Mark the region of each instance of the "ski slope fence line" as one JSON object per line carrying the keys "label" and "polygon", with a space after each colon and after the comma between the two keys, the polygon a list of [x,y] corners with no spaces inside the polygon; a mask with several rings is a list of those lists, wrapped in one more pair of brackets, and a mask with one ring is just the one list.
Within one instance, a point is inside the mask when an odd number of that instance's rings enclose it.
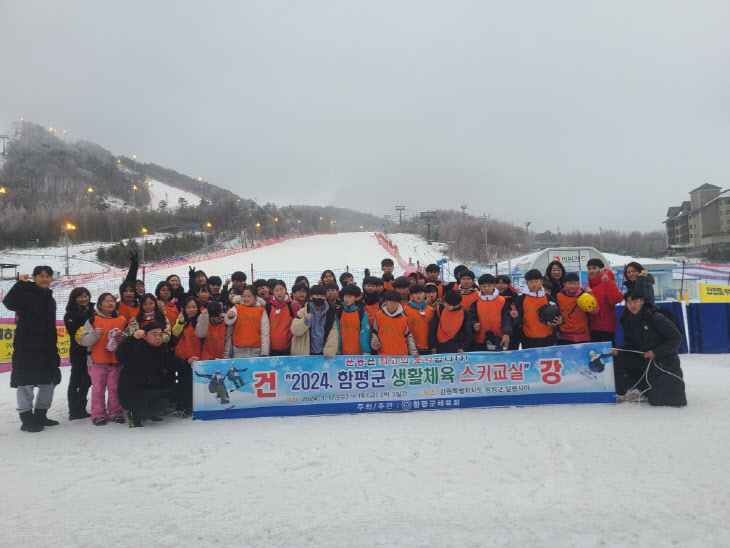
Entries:
{"label": "ski slope fence line", "polygon": [[[381,233],[376,233],[376,238],[379,244],[391,255],[396,258],[399,267],[405,271],[408,270],[415,270],[425,274],[425,267],[418,262],[414,264],[411,262],[406,262],[399,253],[397,245],[394,244]],[[374,271],[373,275],[378,275]]]}

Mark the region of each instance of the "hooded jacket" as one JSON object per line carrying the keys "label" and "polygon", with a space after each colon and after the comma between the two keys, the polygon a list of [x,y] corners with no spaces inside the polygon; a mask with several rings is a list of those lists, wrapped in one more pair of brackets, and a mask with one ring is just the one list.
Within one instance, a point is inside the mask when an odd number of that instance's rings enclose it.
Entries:
{"label": "hooded jacket", "polygon": [[[310,355],[310,325],[307,323],[306,316],[309,312],[309,307],[313,306],[310,301],[303,308],[298,311],[296,320],[295,318],[291,325],[291,331],[293,335],[291,349],[291,356],[302,355]],[[339,343],[339,334],[336,323],[336,315],[337,309],[329,307],[325,313],[326,315],[324,327],[324,340],[323,355],[327,358],[332,358],[337,354]]]}
{"label": "hooded jacket", "polygon": [[[598,304],[598,313],[589,315],[589,327],[590,331],[617,332],[617,326],[615,310],[616,305],[623,301],[623,295],[617,286],[614,280],[614,275],[612,271],[608,269],[603,269],[599,274],[588,279],[588,283],[586,287],[590,287],[593,295],[596,299]],[[608,281],[604,282],[602,280],[604,273],[608,275]]]}

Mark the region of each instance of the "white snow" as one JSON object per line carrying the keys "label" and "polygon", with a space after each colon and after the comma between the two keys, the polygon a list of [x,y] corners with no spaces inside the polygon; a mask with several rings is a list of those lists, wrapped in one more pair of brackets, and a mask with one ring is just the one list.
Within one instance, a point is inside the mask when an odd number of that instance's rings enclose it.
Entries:
{"label": "white snow", "polygon": [[156,180],[149,178],[145,181],[151,196],[150,205],[151,209],[157,209],[158,205],[160,201],[167,201],[168,209],[174,210],[179,208],[178,199],[185,198],[190,206],[197,206],[201,202],[202,198],[194,193],[183,189],[178,188]]}
{"label": "white snow", "polygon": [[[19,264],[18,273],[31,273],[34,267],[38,265],[47,265],[52,267],[54,271],[61,274],[65,273],[66,255],[65,244],[51,247],[35,247],[12,249],[5,249],[0,252],[0,263]],[[69,244],[69,271],[71,276],[83,273],[102,271],[110,268],[106,264],[96,261],[96,252],[100,246],[110,246],[112,243],[88,242],[81,244]],[[5,269],[4,278],[9,278],[13,276],[13,269]]]}
{"label": "white snow", "polygon": [[[380,271],[380,260],[390,256],[378,242],[373,233],[354,232],[352,233],[325,234],[293,239],[226,257],[200,262],[191,261],[189,264],[205,271],[209,276],[215,274],[220,276],[228,275],[237,270],[249,273],[252,263],[255,270],[282,271],[297,273],[315,273],[319,276],[325,268],[343,272],[347,266],[361,268],[369,267],[376,276]],[[154,272],[165,276],[170,274],[187,275],[187,262],[183,268],[179,265],[166,269]]]}
{"label": "white snow", "polygon": [[3,513],[3,546],[264,546],[578,546],[726,546],[730,533],[730,476],[727,472],[727,455],[730,450],[730,416],[727,412],[730,359],[728,355],[682,356],[689,404],[685,409],[653,408],[645,404],[562,406],[461,410],[383,414],[227,420],[202,422],[170,418],[130,431],[125,425],[92,426],[89,421],[65,421],[67,367],[48,416],[62,420],[60,425],[36,434],[21,433],[8,373],[0,374],[0,435],[2,439]]}

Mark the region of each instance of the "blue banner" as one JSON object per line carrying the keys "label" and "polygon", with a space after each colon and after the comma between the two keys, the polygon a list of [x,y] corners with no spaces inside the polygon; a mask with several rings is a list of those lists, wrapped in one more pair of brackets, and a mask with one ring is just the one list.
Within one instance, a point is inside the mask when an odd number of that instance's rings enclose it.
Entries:
{"label": "blue banner", "polygon": [[329,359],[319,356],[275,357],[195,362],[193,369],[194,418],[203,420],[227,418],[405,411],[439,409],[556,404],[615,403],[613,364],[609,343],[592,343],[504,352],[480,352],[413,357],[359,356],[339,356]]}

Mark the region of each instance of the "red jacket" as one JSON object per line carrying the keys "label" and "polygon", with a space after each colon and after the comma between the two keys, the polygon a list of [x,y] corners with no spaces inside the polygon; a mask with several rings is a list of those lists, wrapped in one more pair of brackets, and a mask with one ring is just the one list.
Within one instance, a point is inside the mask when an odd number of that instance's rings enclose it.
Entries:
{"label": "red jacket", "polygon": [[[588,278],[588,283],[586,287],[590,287],[593,295],[596,299],[598,303],[598,313],[589,314],[589,327],[590,331],[617,332],[617,326],[615,309],[616,305],[623,301],[623,294],[614,281],[614,273],[608,269],[605,269],[593,278]],[[605,282],[601,280],[605,272],[608,276],[609,280]]]}

